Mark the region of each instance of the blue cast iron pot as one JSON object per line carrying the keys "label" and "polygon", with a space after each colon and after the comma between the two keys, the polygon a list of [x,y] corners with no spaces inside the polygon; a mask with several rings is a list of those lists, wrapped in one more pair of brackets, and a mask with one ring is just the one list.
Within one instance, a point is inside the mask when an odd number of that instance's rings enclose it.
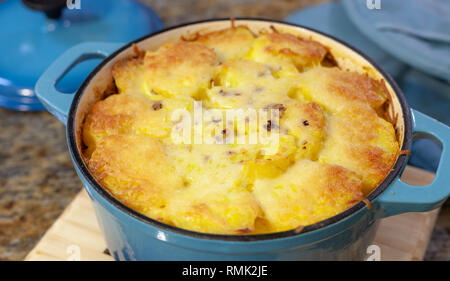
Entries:
{"label": "blue cast iron pot", "polygon": [[[267,29],[271,25],[280,30],[308,36],[329,46],[334,55],[346,57],[385,80],[391,95],[391,107],[397,116],[395,125],[400,137],[401,149],[409,151],[413,137],[430,137],[441,143],[443,148],[440,164],[433,182],[427,186],[412,186],[402,182],[399,178],[407,162],[407,156],[402,154],[398,158],[392,170],[385,179],[367,198],[371,203],[371,208],[362,202],[335,216],[320,222],[305,227],[301,233],[290,231],[267,234],[242,236],[234,235],[217,235],[194,232],[167,225],[147,217],[124,205],[103,189],[90,173],[80,152],[83,146],[80,136],[81,128],[85,116],[95,102],[103,98],[103,92],[112,84],[111,67],[117,61],[133,54],[132,44],[136,44],[140,49],[155,49],[163,43],[177,39],[183,34],[229,27],[229,20],[223,19],[197,22],[178,26],[154,33],[127,44],[105,43],[84,43],[70,49],[57,59],[40,78],[36,85],[36,93],[46,108],[67,126],[67,142],[74,165],[79,176],[92,200],[98,221],[112,255],[118,260],[337,260],[362,260],[366,254],[367,247],[371,244],[380,219],[406,212],[420,212],[429,211],[440,206],[450,194],[450,129],[441,123],[421,113],[409,108],[403,95],[391,77],[360,51],[333,37],[311,29],[282,22],[257,19],[238,19],[235,24],[244,24],[253,30]],[[90,58],[104,58],[103,62],[91,73],[76,93],[66,94],[56,91],[55,84],[75,65]]]}

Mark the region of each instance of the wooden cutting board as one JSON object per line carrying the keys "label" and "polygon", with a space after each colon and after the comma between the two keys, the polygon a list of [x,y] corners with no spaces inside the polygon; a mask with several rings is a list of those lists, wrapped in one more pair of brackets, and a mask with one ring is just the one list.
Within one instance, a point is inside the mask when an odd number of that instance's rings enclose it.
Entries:
{"label": "wooden cutting board", "polygon": [[[106,244],[98,226],[92,205],[87,194],[83,189],[52,226],[45,234],[40,241],[25,259],[29,261],[40,260],[91,260],[108,261],[113,259],[108,252]],[[422,260],[424,256],[439,210],[435,210],[427,213],[409,213],[395,216],[382,220],[373,244],[380,247],[381,260]],[[403,174],[402,179],[409,184],[422,185],[430,183],[435,175],[423,170],[408,166]]]}

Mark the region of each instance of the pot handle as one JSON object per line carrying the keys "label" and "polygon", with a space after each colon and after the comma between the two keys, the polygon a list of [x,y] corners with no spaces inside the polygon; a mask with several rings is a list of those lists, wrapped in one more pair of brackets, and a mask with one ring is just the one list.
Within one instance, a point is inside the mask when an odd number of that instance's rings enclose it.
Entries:
{"label": "pot handle", "polygon": [[90,42],[88,43],[81,43],[69,49],[56,59],[40,77],[35,86],[35,91],[38,98],[47,110],[65,124],[66,124],[68,115],[72,101],[74,97],[75,93],[63,93],[58,91],[55,86],[73,67],[82,62],[90,59],[107,57],[124,44],[120,43],[112,43]]}
{"label": "pot handle", "polygon": [[393,184],[378,197],[376,201],[384,211],[382,216],[387,217],[398,214],[409,212],[423,212],[430,211],[441,206],[444,201],[449,197],[450,193],[450,128],[436,120],[418,111],[412,109],[411,114],[413,121],[413,133],[417,136],[431,138],[439,141],[442,145],[442,152],[440,162],[435,176],[433,182],[425,186],[413,186],[405,183],[398,177]]}

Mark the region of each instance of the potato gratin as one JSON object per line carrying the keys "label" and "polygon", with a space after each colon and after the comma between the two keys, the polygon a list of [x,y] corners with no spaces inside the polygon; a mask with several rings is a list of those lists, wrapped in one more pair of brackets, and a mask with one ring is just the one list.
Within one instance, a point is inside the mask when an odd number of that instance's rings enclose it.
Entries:
{"label": "potato gratin", "polygon": [[[327,47],[317,42],[272,29],[255,34],[244,26],[233,26],[227,29],[194,36],[163,45],[156,51],[138,51],[135,56],[116,63],[112,72],[117,92],[96,103],[86,118],[83,128],[84,154],[90,170],[100,184],[124,204],[149,217],[167,224],[194,231],[219,234],[251,234],[277,232],[294,229],[321,221],[342,212],[365,198],[388,174],[396,159],[399,148],[394,127],[384,116],[389,94],[382,80],[373,79],[367,74],[342,69],[334,61]],[[268,156],[260,152],[265,149],[263,144],[177,144],[172,141],[171,132],[179,121],[173,118],[174,110],[181,109],[194,112],[194,101],[201,102],[203,109],[279,109],[279,143],[277,152]],[[270,123],[259,123],[258,130],[271,130]],[[205,120],[204,129],[210,123],[223,123],[224,119]],[[245,129],[236,129],[234,133],[244,135],[249,132]],[[234,132],[222,131],[224,135]]]}

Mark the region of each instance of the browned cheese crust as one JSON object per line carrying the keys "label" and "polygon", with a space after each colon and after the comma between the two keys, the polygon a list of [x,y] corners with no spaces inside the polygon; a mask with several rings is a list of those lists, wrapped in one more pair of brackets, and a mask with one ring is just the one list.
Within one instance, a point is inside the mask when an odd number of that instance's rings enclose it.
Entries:
{"label": "browned cheese crust", "polygon": [[[201,232],[224,234],[244,234],[267,233],[301,228],[336,215],[364,199],[389,173],[398,155],[399,147],[394,126],[385,119],[389,94],[382,80],[374,79],[367,74],[343,70],[330,61],[333,55],[328,47],[310,39],[272,29],[255,34],[246,26],[233,26],[226,29],[186,36],[179,41],[168,43],[155,50],[140,51],[133,57],[117,62],[113,68],[112,73],[118,92],[96,103],[86,117],[83,129],[84,153],[90,170],[100,184],[124,204],[152,218],[174,226]],[[194,101],[201,102],[202,109],[279,109],[280,119],[278,125],[266,120],[258,125],[258,131],[280,129],[279,145],[274,154],[266,155],[267,145],[228,143],[219,145],[175,144],[170,136],[184,118],[174,116],[178,109],[184,109],[193,117]],[[213,128],[224,120],[205,120],[204,128]],[[248,129],[237,128],[234,133],[248,135]],[[220,134],[226,136],[230,131],[222,130]]]}

